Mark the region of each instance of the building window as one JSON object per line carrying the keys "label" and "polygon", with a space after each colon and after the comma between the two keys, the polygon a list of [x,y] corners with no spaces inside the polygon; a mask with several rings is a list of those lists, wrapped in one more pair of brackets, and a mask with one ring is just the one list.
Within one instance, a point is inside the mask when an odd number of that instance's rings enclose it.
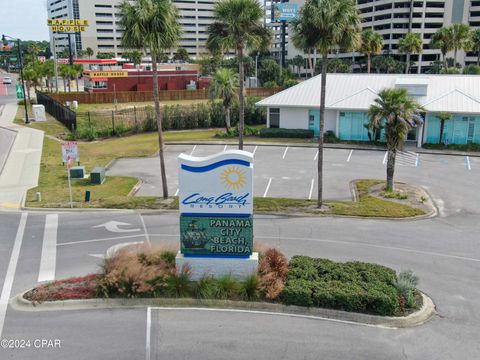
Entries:
{"label": "building window", "polygon": [[112,8],[112,5],[111,5],[95,4],[95,8]]}
{"label": "building window", "polygon": [[96,13],[94,14],[98,17],[113,17],[113,14],[111,13]]}
{"label": "building window", "polygon": [[280,108],[269,108],[269,124],[270,128],[279,128],[280,124]]}

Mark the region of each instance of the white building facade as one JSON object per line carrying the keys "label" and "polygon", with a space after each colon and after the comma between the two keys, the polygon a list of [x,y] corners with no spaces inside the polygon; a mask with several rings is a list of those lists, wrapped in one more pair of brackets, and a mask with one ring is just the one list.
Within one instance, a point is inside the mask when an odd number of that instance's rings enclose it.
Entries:
{"label": "white building facade", "polygon": [[[423,53],[419,55],[412,55],[412,73],[418,73],[425,72],[433,61],[440,59],[440,49],[429,49],[428,45],[432,36],[439,28],[449,26],[454,23],[463,23],[475,28],[480,27],[480,0],[357,0],[357,5],[362,21],[362,28],[371,28],[383,36],[384,42],[383,52],[394,55],[398,53],[398,41],[409,32],[421,33],[423,41]],[[476,63],[476,55],[471,53],[466,54],[459,50],[457,61],[465,64]],[[306,56],[291,44],[288,44],[288,59],[300,54]],[[342,53],[338,56],[349,58],[353,56],[363,56],[360,54]],[[299,4],[299,8],[304,4],[306,0],[291,0],[290,2]],[[453,58],[453,53],[446,55]]]}
{"label": "white building facade", "polygon": [[[115,57],[121,57],[124,50],[121,46],[122,30],[119,25],[119,8],[122,0],[47,0],[48,19],[80,19],[89,21],[90,25],[85,32],[70,35],[76,51],[88,48],[93,49],[95,56],[99,53],[111,53]],[[208,25],[212,23],[214,19],[213,10],[216,0],[172,0],[179,11],[183,34],[177,47],[186,49],[191,57],[198,57],[207,52],[205,45],[208,36],[207,31]],[[50,33],[50,41],[54,35],[58,53],[68,46],[67,35]],[[172,52],[177,50],[172,48]]]}
{"label": "white building facade", "polygon": [[[325,122],[325,132],[331,131],[341,140],[369,141],[368,130],[365,126],[368,122],[368,110],[382,89],[391,88],[406,88],[409,94],[417,100],[425,109],[423,126],[413,129],[408,135],[408,141],[420,146],[424,143],[439,143],[440,122],[436,115],[441,112],[448,112],[453,115],[453,119],[445,122],[445,128],[442,143],[457,144],[480,143],[480,76],[448,75],[410,75],[388,74],[328,74],[327,82]],[[315,136],[319,137],[319,116],[321,75],[315,77],[258,102],[257,106],[267,107],[267,126],[274,128],[299,129],[311,129]],[[384,139],[383,133],[380,140]]]}

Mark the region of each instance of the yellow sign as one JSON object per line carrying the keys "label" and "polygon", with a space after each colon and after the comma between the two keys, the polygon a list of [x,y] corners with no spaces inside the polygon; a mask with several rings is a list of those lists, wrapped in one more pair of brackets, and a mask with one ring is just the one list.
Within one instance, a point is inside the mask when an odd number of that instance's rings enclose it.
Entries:
{"label": "yellow sign", "polygon": [[74,19],[48,19],[48,26],[61,26],[59,25],[66,26],[89,26],[89,22],[88,20]]}
{"label": "yellow sign", "polygon": [[84,32],[89,25],[89,20],[71,19],[48,19],[48,26],[52,28],[50,29],[54,32],[69,33]]}
{"label": "yellow sign", "polygon": [[124,77],[128,77],[128,70],[124,71],[91,71],[84,74],[92,78],[113,78]]}

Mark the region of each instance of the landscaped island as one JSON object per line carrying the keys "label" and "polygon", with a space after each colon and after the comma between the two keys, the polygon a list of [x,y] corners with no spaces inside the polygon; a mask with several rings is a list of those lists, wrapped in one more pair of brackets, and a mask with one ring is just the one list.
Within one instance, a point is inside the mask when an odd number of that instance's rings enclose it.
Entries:
{"label": "landscaped island", "polygon": [[41,285],[25,293],[24,298],[35,303],[75,299],[110,298],[186,298],[255,301],[310,307],[319,307],[386,316],[400,316],[407,315],[421,306],[421,296],[416,287],[418,280],[411,272],[404,272],[397,275],[394,270],[380,265],[355,261],[342,263],[303,256],[293,256],[290,261],[277,249],[256,249],[260,255],[258,272],[240,281],[228,275],[218,278],[206,276],[198,281],[190,281],[188,266],[178,269],[175,266],[176,249],[155,249],[141,248],[119,250],[111,258],[105,259],[100,272],[96,274],[56,281]]}

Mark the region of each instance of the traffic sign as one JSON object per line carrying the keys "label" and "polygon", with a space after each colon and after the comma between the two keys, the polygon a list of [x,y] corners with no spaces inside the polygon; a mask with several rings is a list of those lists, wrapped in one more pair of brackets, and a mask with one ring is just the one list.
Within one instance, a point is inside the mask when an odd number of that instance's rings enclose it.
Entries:
{"label": "traffic sign", "polygon": [[24,94],[23,89],[21,84],[16,84],[16,95],[17,99],[22,99],[24,98]]}

